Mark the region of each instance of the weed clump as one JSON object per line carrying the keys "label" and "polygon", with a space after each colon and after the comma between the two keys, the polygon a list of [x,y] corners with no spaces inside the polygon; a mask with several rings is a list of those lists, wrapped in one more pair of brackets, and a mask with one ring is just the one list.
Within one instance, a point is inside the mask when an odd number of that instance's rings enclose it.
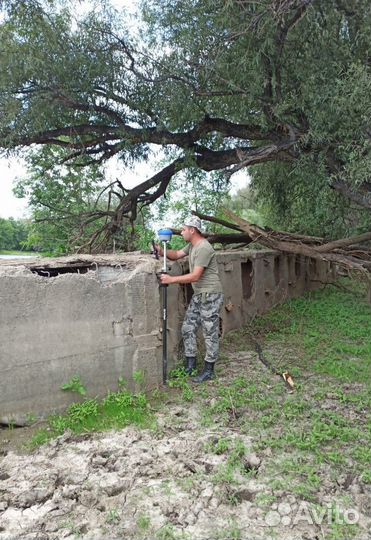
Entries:
{"label": "weed clump", "polygon": [[30,443],[30,448],[35,448],[64,433],[69,430],[76,434],[104,431],[111,429],[120,429],[129,425],[135,425],[146,428],[154,427],[155,421],[154,414],[150,411],[148,399],[143,392],[135,394],[125,389],[119,390],[121,391],[109,393],[106,398],[100,401],[96,398],[92,399],[86,399],[79,403],[72,403],[64,414],[51,416],[48,420],[48,426],[40,430],[35,434]]}

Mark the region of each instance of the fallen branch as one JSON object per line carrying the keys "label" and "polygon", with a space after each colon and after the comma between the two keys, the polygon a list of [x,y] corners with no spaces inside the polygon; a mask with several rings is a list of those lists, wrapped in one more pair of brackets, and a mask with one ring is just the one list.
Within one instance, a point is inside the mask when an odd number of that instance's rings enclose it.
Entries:
{"label": "fallen branch", "polygon": [[250,335],[250,338],[254,345],[259,358],[262,363],[274,374],[278,376],[283,379],[287,388],[291,391],[294,389],[294,383],[291,375],[287,371],[283,372],[278,371],[266,358],[264,355],[261,347],[257,340]]}
{"label": "fallen branch", "polygon": [[[324,241],[324,239],[320,237],[310,236],[280,231],[274,231],[268,228],[264,230],[270,233],[273,237],[277,237],[283,240],[289,240],[295,242],[300,242],[306,244],[322,244]],[[192,211],[192,214],[195,215],[201,219],[210,222],[222,225],[224,227],[243,232],[240,226],[213,216],[202,214],[196,211]],[[256,227],[258,226],[252,225]]]}
{"label": "fallen branch", "polygon": [[214,223],[219,224],[225,227],[242,232],[242,230],[239,226],[221,219],[210,216],[203,214],[200,213],[196,211],[192,211],[192,214],[195,215],[201,219],[205,221],[208,221]]}
{"label": "fallen branch", "polygon": [[[242,244],[247,245],[253,241],[250,236],[244,233],[237,234],[229,233],[224,234],[220,233],[212,234],[214,233],[203,233],[203,235],[211,244],[216,243],[227,244],[238,243]],[[180,235],[181,231],[178,229],[171,228],[174,235]]]}
{"label": "fallen branch", "polygon": [[272,249],[292,254],[303,255],[315,259],[332,262],[349,272],[355,270],[370,279],[371,265],[371,255],[366,251],[364,255],[358,248],[354,254],[351,249],[347,249],[346,252],[339,253],[339,248],[366,241],[371,240],[371,233],[366,233],[353,237],[320,244],[308,244],[293,238],[293,236],[289,234],[289,241],[286,240],[288,233],[281,233],[277,231],[268,231],[256,225],[252,225],[229,210],[225,209],[225,214],[234,222],[255,242]]}
{"label": "fallen branch", "polygon": [[364,234],[353,237],[338,240],[327,243],[320,246],[317,249],[318,252],[323,252],[330,251],[334,249],[352,245],[357,243],[366,241],[371,240],[371,233],[364,233]]}

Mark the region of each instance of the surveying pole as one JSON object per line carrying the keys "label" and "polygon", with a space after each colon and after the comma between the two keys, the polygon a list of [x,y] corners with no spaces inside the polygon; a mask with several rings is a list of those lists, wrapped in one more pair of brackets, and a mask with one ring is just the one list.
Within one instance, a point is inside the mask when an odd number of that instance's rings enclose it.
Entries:
{"label": "surveying pole", "polygon": [[[167,284],[161,284],[162,290],[162,307],[163,329],[162,333],[163,345],[163,383],[166,384],[167,378],[167,312]],[[171,229],[160,229],[158,233],[159,240],[164,243],[163,244],[164,264],[163,265],[162,274],[167,274],[167,243],[171,241],[172,233]]]}

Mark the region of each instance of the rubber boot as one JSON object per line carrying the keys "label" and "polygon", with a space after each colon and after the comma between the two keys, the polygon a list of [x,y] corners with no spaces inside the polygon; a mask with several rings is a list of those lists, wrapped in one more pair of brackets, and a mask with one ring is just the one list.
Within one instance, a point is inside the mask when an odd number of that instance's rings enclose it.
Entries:
{"label": "rubber boot", "polygon": [[186,366],[185,370],[188,375],[192,375],[193,372],[196,368],[196,357],[190,357],[186,356]]}
{"label": "rubber boot", "polygon": [[214,369],[214,362],[209,362],[205,361],[204,371],[198,376],[192,379],[194,383],[198,383],[207,382],[205,381],[211,380],[215,378]]}

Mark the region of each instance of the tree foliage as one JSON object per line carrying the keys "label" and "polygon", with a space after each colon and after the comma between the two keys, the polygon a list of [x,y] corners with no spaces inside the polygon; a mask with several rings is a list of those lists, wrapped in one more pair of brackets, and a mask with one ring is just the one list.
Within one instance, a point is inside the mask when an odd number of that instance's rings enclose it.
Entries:
{"label": "tree foliage", "polygon": [[[263,204],[259,203],[257,193],[250,183],[244,187],[239,189],[238,189],[236,193],[226,195],[223,201],[223,207],[234,212],[236,214],[249,222],[260,226],[264,226],[270,223],[270,216],[265,215]],[[270,209],[270,205],[266,205],[268,206],[267,214]]]}
{"label": "tree foliage", "polygon": [[22,250],[26,247],[30,225],[28,221],[24,220],[16,220],[13,218],[5,219],[0,217],[0,250]]}
{"label": "tree foliage", "polygon": [[[154,147],[163,149],[166,163],[158,172],[135,188],[120,193],[115,208],[108,208],[96,241],[113,236],[122,228],[126,216],[135,221],[139,209],[147,206],[163,196],[182,171],[222,174],[227,179],[237,170],[250,168],[255,188],[266,194],[275,209],[286,209],[293,225],[302,211],[311,215],[313,208],[308,202],[321,199],[316,222],[323,236],[333,234],[337,227],[327,228],[332,206],[348,208],[352,204],[371,209],[370,119],[371,115],[371,6],[368,0],[355,0],[350,4],[341,0],[262,0],[143,0],[142,5],[144,24],[141,39],[130,35],[130,27],[111,9],[94,10],[76,24],[68,10],[57,3],[37,3],[13,2],[0,29],[2,48],[0,78],[0,142],[5,151],[15,150],[34,145],[58,147],[61,153],[60,161],[82,168],[100,164],[116,155],[127,165],[149,157]],[[361,229],[370,223],[368,216],[357,219],[356,227]],[[103,209],[94,216],[101,221]]]}
{"label": "tree foliage", "polygon": [[127,251],[138,248],[138,231],[145,236],[143,228],[143,216],[137,219],[137,232],[133,230],[127,218],[123,226],[112,235],[101,238],[99,243],[100,232],[104,227],[108,219],[107,212],[114,211],[117,199],[121,197],[124,189],[120,181],[116,180],[105,186],[103,169],[98,165],[93,163],[89,168],[81,168],[78,164],[61,164],[63,153],[58,146],[46,146],[38,150],[34,150],[28,153],[26,160],[29,173],[24,177],[18,178],[14,191],[17,197],[27,197],[33,218],[28,237],[28,247],[34,249],[56,255],[72,252],[89,250],[93,238],[101,251],[116,249]]}

